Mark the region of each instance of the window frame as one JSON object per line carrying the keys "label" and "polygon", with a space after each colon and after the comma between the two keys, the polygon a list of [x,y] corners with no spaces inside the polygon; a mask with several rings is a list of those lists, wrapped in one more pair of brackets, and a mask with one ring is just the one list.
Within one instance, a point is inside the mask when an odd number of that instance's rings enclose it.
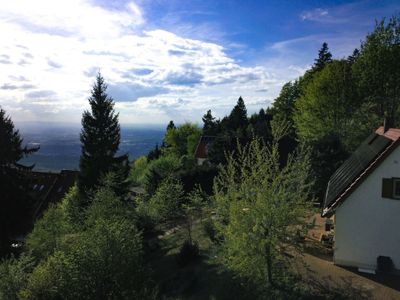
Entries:
{"label": "window frame", "polygon": [[392,195],[393,199],[400,199],[400,194],[396,194],[395,191],[396,193],[396,184],[400,184],[400,178],[394,177],[393,179],[392,177],[393,190]]}

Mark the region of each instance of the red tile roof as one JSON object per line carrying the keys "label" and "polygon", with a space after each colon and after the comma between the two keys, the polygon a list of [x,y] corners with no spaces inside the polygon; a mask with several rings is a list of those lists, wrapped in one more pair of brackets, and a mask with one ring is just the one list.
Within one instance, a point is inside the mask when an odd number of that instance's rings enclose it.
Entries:
{"label": "red tile roof", "polygon": [[204,158],[204,159],[208,158],[208,152],[211,146],[215,139],[215,137],[213,136],[201,136],[195,153],[195,158]]}
{"label": "red tile roof", "polygon": [[375,131],[376,134],[382,135],[394,141],[395,141],[400,138],[400,129],[398,128],[389,128],[385,133],[384,131],[384,127],[382,126]]}

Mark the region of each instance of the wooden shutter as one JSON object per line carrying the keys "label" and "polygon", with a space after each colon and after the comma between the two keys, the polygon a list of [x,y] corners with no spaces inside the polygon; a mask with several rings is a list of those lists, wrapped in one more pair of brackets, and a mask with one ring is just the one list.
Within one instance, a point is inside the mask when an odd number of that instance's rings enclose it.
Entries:
{"label": "wooden shutter", "polygon": [[393,198],[393,182],[392,178],[383,178],[382,181],[382,197],[387,198]]}

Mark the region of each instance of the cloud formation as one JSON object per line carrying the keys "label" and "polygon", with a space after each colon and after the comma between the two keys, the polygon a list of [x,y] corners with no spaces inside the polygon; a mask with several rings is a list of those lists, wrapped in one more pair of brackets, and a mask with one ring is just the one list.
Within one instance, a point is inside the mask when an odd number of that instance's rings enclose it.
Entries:
{"label": "cloud formation", "polygon": [[0,6],[0,42],[2,71],[0,75],[0,105],[8,108],[13,117],[35,120],[42,118],[78,122],[81,116],[80,112],[88,107],[87,99],[96,73],[100,70],[109,86],[108,92],[117,103],[122,123],[165,122],[172,118],[178,121],[199,119],[207,108],[223,114],[233,106],[239,95],[243,95],[250,103],[260,103],[260,90],[266,91],[267,85],[276,83],[274,76],[263,67],[244,67],[228,55],[225,48],[219,44],[183,37],[162,29],[147,29],[145,15],[139,6],[131,1],[124,1],[122,6],[112,6],[114,2],[82,0],[56,1],[50,0],[1,1]]}

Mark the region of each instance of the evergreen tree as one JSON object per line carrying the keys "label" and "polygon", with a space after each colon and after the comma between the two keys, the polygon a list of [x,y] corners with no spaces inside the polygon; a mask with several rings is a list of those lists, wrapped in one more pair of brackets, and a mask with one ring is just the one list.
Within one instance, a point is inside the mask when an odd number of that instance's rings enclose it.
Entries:
{"label": "evergreen tree", "polygon": [[84,111],[82,118],[82,129],[80,137],[82,147],[82,151],[80,159],[80,174],[78,178],[78,186],[80,193],[84,196],[88,196],[88,192],[94,189],[100,182],[101,178],[111,171],[116,171],[124,173],[126,179],[129,169],[127,155],[115,156],[118,150],[120,141],[120,126],[118,120],[118,115],[114,111],[114,100],[106,94],[107,87],[101,74],[99,73],[94,84],[89,101],[91,107],[91,111]]}
{"label": "evergreen tree", "polygon": [[176,129],[176,127],[172,119],[167,126],[166,130],[168,131],[168,130],[172,129]]}
{"label": "evergreen tree", "polygon": [[39,148],[34,148],[22,147],[22,139],[18,130],[16,130],[10,117],[6,116],[6,112],[0,108],[0,203],[1,207],[0,212],[0,257],[8,251],[9,240],[11,235],[19,233],[22,229],[21,224],[26,224],[27,213],[29,208],[28,185],[28,180],[26,176],[33,167],[25,167],[18,164],[18,161],[25,156],[37,151]]}
{"label": "evergreen tree", "polygon": [[203,127],[203,134],[212,136],[217,134],[217,123],[215,119],[216,118],[212,116],[211,110],[208,110],[206,114],[203,116],[202,120],[204,124]]}
{"label": "evergreen tree", "polygon": [[327,64],[332,62],[332,55],[329,50],[328,45],[325,41],[322,45],[321,49],[319,50],[318,57],[315,61],[313,69],[316,71],[319,71],[323,69]]}
{"label": "evergreen tree", "polygon": [[353,55],[348,56],[347,61],[350,63],[348,64],[353,64],[360,55],[360,53],[359,49],[355,48],[352,54]]}
{"label": "evergreen tree", "polygon": [[247,114],[247,110],[244,102],[241,96],[240,96],[235,106],[228,117],[227,120],[228,129],[235,131],[238,129],[242,128],[246,128],[248,124]]}

